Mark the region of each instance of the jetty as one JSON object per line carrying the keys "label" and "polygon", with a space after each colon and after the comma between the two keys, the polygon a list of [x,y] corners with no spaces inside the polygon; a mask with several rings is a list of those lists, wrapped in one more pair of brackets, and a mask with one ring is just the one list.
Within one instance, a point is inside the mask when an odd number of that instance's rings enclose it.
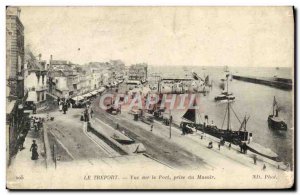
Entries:
{"label": "jetty", "polygon": [[238,80],[254,83],[259,84],[265,85],[281,89],[288,90],[292,90],[293,86],[293,84],[292,79],[283,78],[275,77],[256,77],[246,76],[232,75],[232,78]]}

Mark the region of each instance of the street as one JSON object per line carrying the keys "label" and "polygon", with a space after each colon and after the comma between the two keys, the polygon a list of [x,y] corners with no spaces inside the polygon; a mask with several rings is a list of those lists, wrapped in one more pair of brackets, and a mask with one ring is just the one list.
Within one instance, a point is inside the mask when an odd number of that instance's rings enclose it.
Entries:
{"label": "street", "polygon": [[51,113],[51,116],[55,117],[54,121],[50,121],[45,124],[45,127],[49,133],[54,135],[57,140],[59,140],[60,144],[63,148],[68,151],[67,153],[71,155],[74,160],[87,160],[95,158],[108,157],[107,153],[103,149],[93,142],[93,140],[84,133],[83,127],[83,123],[80,119],[80,115],[83,110],[81,109],[69,109],[66,115],[61,112],[57,111]]}

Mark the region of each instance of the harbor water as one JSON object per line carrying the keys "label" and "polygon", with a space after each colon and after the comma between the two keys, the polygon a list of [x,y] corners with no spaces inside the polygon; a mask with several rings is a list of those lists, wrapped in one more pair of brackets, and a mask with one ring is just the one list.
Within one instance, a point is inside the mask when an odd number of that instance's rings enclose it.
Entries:
{"label": "harbor water", "polygon": [[[292,164],[294,144],[294,111],[293,100],[294,94],[293,90],[284,90],[275,88],[268,86],[241,81],[232,79],[229,83],[229,91],[232,92],[235,98],[231,105],[235,113],[231,113],[231,126],[233,130],[238,130],[240,126],[239,120],[242,121],[245,115],[250,116],[247,126],[247,131],[252,132],[253,136],[253,141],[277,153],[282,160]],[[149,70],[149,75],[159,75],[163,77],[176,78],[184,78],[191,75],[192,71],[196,72],[199,76],[203,78],[208,75],[213,85],[212,89],[207,95],[199,94],[200,102],[199,106],[200,120],[204,121],[204,116],[208,114],[209,122],[212,122],[220,128],[226,129],[227,121],[225,117],[227,102],[215,102],[214,97],[220,94],[222,90],[219,86],[221,79],[226,79],[227,72],[224,71],[224,67],[200,67],[178,66],[152,66]],[[274,76],[293,79],[293,73],[291,68],[279,68],[229,67],[229,73],[243,76],[274,77]],[[288,124],[288,131],[276,131],[269,129],[267,120],[272,111],[273,97],[275,96],[279,106],[279,116]],[[177,110],[172,113],[174,120],[180,122],[181,118],[185,111],[181,110]],[[236,114],[239,119],[234,115]]]}

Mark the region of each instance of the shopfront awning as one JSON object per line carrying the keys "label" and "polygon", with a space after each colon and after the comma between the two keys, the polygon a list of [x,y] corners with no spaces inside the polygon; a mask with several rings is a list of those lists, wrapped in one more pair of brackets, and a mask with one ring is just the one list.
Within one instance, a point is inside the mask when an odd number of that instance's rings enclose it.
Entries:
{"label": "shopfront awning", "polygon": [[88,93],[81,96],[85,97],[83,98],[88,98],[94,95],[90,94],[92,93]]}
{"label": "shopfront awning", "polygon": [[102,87],[96,91],[100,92],[98,93],[103,93],[101,92],[105,91],[105,87]]}
{"label": "shopfront awning", "polygon": [[98,93],[98,91],[96,90],[91,92],[89,92],[93,95],[97,95]]}
{"label": "shopfront awning", "polygon": [[79,101],[84,100],[84,97],[82,96],[78,96],[71,98],[75,101]]}

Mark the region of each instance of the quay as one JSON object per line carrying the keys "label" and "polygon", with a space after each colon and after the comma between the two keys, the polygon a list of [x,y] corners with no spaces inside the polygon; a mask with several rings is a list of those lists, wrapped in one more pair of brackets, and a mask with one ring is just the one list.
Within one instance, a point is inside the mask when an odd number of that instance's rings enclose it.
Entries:
{"label": "quay", "polygon": [[254,77],[246,76],[232,75],[232,78],[238,80],[254,83],[259,84],[265,85],[281,89],[286,90],[292,90],[293,86],[293,84],[292,79],[281,78],[277,77]]}

